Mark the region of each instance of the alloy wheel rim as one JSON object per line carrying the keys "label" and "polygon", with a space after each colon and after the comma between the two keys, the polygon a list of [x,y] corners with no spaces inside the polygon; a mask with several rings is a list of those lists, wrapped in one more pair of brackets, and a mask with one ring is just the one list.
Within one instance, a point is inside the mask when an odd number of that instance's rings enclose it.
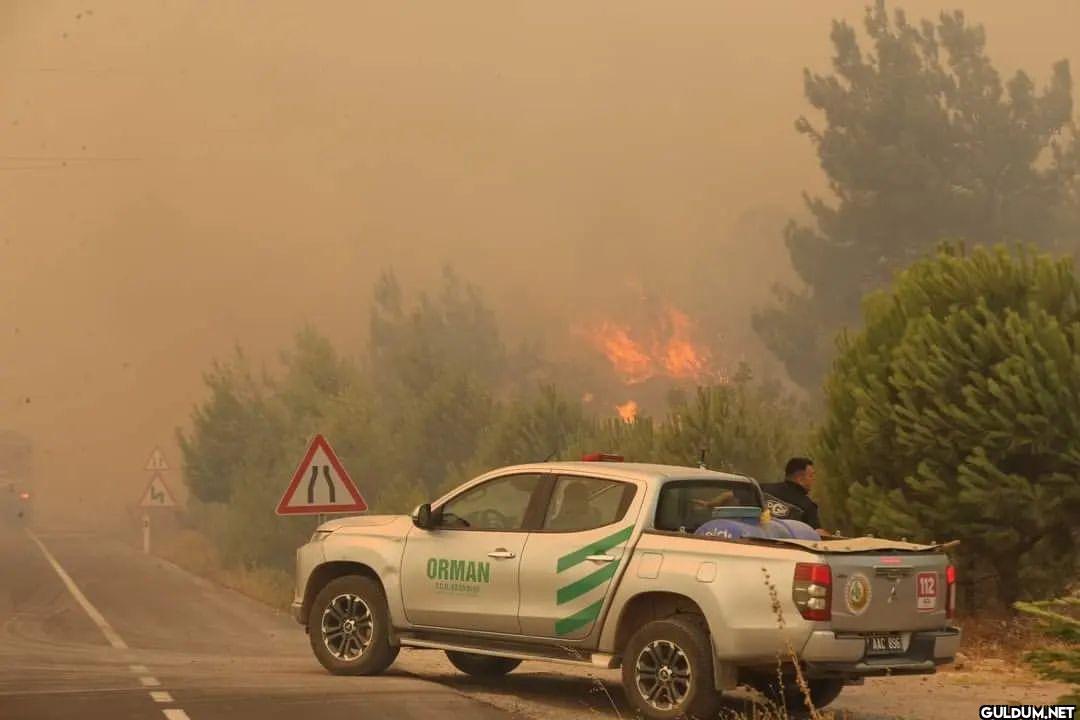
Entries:
{"label": "alloy wheel rim", "polygon": [[635,683],[638,691],[646,703],[657,710],[667,711],[680,706],[689,694],[692,680],[692,673],[688,657],[680,647],[668,640],[656,640],[647,644],[638,655],[635,664]]}
{"label": "alloy wheel rim", "polygon": [[344,593],[333,598],[324,610],[321,621],[322,638],[327,651],[336,659],[347,662],[356,660],[362,656],[371,643],[374,625],[371,611],[363,599],[352,593]]}

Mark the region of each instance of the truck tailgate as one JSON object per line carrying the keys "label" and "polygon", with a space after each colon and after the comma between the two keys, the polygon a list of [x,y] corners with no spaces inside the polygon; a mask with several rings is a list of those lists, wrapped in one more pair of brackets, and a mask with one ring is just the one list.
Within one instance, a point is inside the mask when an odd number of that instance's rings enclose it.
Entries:
{"label": "truck tailgate", "polygon": [[895,632],[938,629],[947,625],[946,608],[948,587],[946,579],[947,557],[943,552],[903,552],[894,554],[845,552],[825,555],[832,574],[832,628],[838,631],[865,632]]}

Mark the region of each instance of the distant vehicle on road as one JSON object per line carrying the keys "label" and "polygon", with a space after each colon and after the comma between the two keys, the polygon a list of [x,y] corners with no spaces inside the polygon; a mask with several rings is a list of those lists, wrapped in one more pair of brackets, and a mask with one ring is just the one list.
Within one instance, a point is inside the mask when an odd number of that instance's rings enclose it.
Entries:
{"label": "distant vehicle on road", "polygon": [[31,518],[34,496],[34,489],[32,479],[32,445],[30,440],[21,434],[11,431],[0,430],[0,524],[28,523]]}
{"label": "distant vehicle on road", "polygon": [[298,552],[293,617],[306,627],[315,656],[332,673],[366,675],[385,671],[402,647],[443,650],[458,669],[476,676],[499,677],[529,659],[620,669],[628,701],[646,718],[713,717],[722,692],[748,683],[795,714],[805,709],[795,670],[801,671],[814,704],[820,708],[836,698],[844,686],[871,676],[930,673],[955,657],[961,631],[952,625],[956,575],[942,548],[869,538],[822,540],[799,530],[799,523],[773,524],[758,483],[747,477],[687,467],[628,464],[606,456],[602,462],[545,463],[502,468],[478,477],[408,516],[351,517],[324,523]]}

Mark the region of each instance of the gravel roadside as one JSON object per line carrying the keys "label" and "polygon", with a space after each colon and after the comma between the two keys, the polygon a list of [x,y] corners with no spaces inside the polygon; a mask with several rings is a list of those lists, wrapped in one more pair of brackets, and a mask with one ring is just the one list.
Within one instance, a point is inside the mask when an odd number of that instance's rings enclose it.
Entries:
{"label": "gravel roadside", "polygon": [[[961,670],[946,670],[932,676],[925,676],[867,679],[864,685],[846,688],[840,698],[828,709],[838,718],[854,720],[927,720],[977,718],[979,706],[986,704],[1051,704],[1068,690],[1067,685],[1039,680],[1023,669],[1005,665],[1002,661],[989,660],[976,663],[970,662]],[[511,674],[498,680],[480,680],[460,674],[438,651],[402,651],[396,667],[425,679],[449,685],[478,699],[535,720],[575,720],[585,717],[608,718],[630,718],[635,716],[624,701],[618,671],[583,669],[556,663],[526,662]],[[741,713],[752,718],[756,707],[751,694],[739,691],[733,694],[726,706],[728,714]]]}

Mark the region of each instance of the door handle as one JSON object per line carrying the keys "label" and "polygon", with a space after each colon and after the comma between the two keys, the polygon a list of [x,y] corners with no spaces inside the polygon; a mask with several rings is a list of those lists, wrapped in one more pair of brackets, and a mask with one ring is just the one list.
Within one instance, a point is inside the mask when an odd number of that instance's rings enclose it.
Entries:
{"label": "door handle", "polygon": [[613,556],[605,554],[600,554],[598,555],[593,555],[587,556],[587,560],[595,562],[599,562],[606,563],[612,562],[617,559]]}
{"label": "door handle", "polygon": [[488,553],[488,557],[499,559],[507,559],[516,557],[514,553],[503,548],[500,548]]}

